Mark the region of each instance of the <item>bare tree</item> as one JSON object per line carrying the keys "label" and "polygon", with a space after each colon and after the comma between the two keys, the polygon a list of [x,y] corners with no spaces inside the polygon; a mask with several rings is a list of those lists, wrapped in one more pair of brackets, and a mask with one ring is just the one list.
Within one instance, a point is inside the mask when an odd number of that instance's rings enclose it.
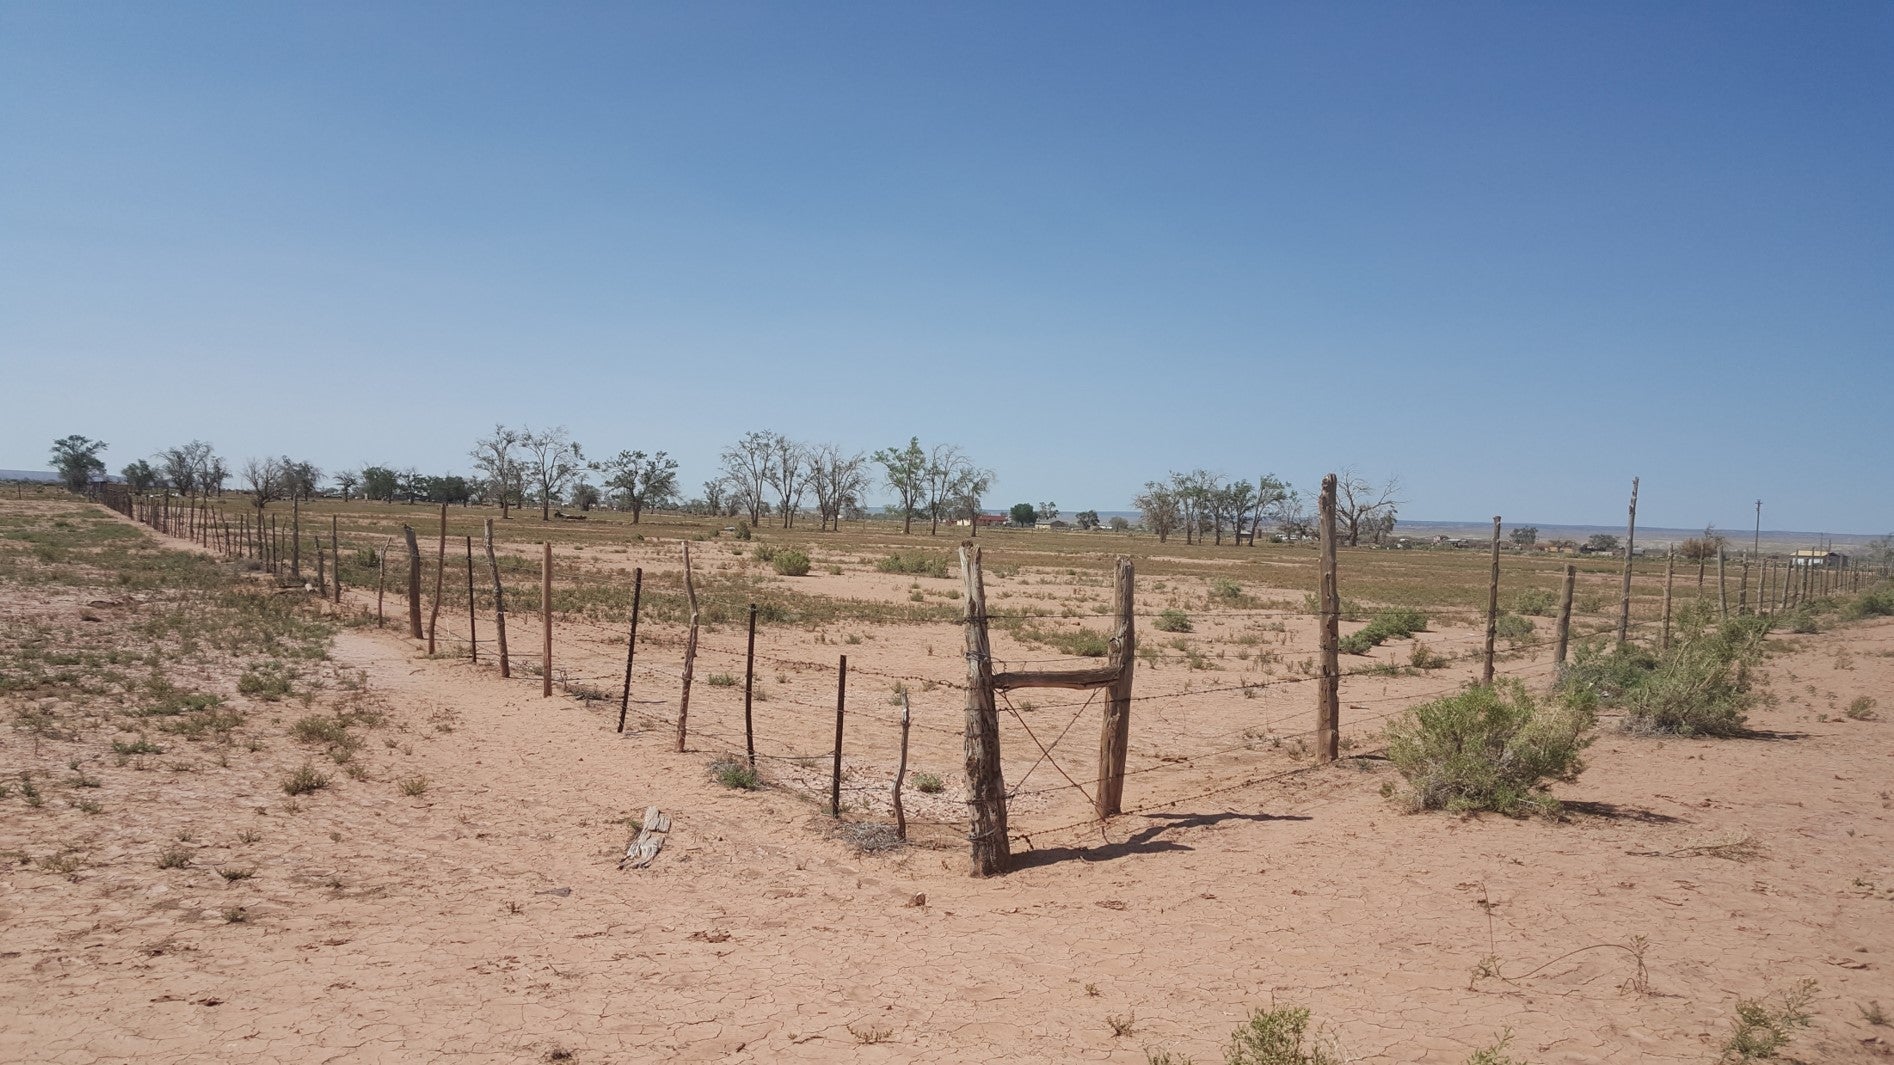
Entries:
{"label": "bare tree", "polygon": [[322,477],[322,471],[312,463],[292,460],[286,456],[280,459],[282,484],[285,493],[290,499],[307,501],[313,498],[318,484]]}
{"label": "bare tree", "polygon": [[837,445],[825,444],[810,448],[808,462],[809,484],[816,497],[820,529],[838,528],[845,508],[859,505],[867,484],[866,457],[862,452],[846,453]]}
{"label": "bare tree", "polygon": [[[978,480],[981,472],[957,446],[950,444],[938,444],[932,448],[923,467],[922,480],[922,504],[932,523],[930,535],[937,535],[941,521],[959,502],[970,482]],[[981,484],[978,495],[984,493],[987,485]]]}
{"label": "bare tree", "polygon": [[991,488],[996,475],[993,470],[979,467],[967,461],[957,473],[949,489],[949,499],[952,513],[958,514],[968,522],[970,535],[977,536],[980,516],[982,512],[982,498]]}
{"label": "bare tree", "polygon": [[344,470],[333,474],[332,478],[341,492],[344,503],[348,501],[355,486],[361,483],[361,475],[355,470]]}
{"label": "bare tree", "polygon": [[802,497],[808,486],[807,453],[805,447],[778,433],[771,442],[766,479],[778,496],[783,528],[791,528]]}
{"label": "bare tree", "polygon": [[195,496],[206,491],[212,464],[217,461],[211,444],[196,439],[188,443],[164,449],[157,454],[161,471],[169,485],[182,494]]}
{"label": "bare tree", "polygon": [[721,453],[723,478],[740,508],[747,511],[751,526],[758,526],[767,505],[763,491],[769,485],[779,434],[766,430],[749,432]]}
{"label": "bare tree", "polygon": [[251,495],[251,503],[260,512],[271,502],[284,497],[284,473],[280,459],[267,457],[245,459],[241,473]]}
{"label": "bare tree", "polygon": [[1253,507],[1253,516],[1249,537],[1251,545],[1255,543],[1266,515],[1273,515],[1290,491],[1285,483],[1271,474],[1265,473],[1259,477],[1257,492]]}
{"label": "bare tree", "polygon": [[1358,546],[1361,534],[1365,531],[1378,538],[1392,531],[1396,510],[1405,501],[1397,497],[1401,487],[1398,477],[1390,477],[1377,488],[1351,466],[1343,469],[1337,479],[1337,516],[1345,526],[1348,547]]}
{"label": "bare tree", "polygon": [[484,477],[489,497],[501,507],[503,520],[510,517],[510,508],[521,503],[524,492],[524,470],[518,456],[522,433],[497,423],[491,436],[478,439],[470,455],[476,468]]}
{"label": "bare tree", "polygon": [[542,510],[542,521],[549,521],[553,499],[585,468],[581,447],[572,440],[566,427],[562,426],[536,433],[529,428],[520,433],[518,443],[525,456],[522,463],[527,480],[536,487]]}
{"label": "bare tree", "polygon": [[631,511],[634,524],[639,524],[644,509],[663,506],[676,499],[678,463],[662,450],[650,455],[640,451],[621,451],[616,457],[595,464],[591,467],[605,475],[605,487],[614,492],[613,503]]}

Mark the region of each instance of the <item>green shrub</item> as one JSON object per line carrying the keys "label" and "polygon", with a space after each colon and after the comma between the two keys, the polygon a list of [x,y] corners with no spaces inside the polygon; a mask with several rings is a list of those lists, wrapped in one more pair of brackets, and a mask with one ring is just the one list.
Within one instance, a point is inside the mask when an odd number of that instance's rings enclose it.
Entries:
{"label": "green shrub", "polygon": [[263,701],[277,701],[292,692],[294,675],[282,662],[271,660],[246,669],[239,678],[238,691],[242,694]]}
{"label": "green shrub", "polygon": [[733,789],[751,791],[759,789],[763,784],[756,770],[743,762],[734,760],[722,760],[714,763],[710,766],[712,776],[718,783]]}
{"label": "green shrub", "polygon": [[913,784],[915,789],[924,794],[938,794],[944,791],[944,783],[938,775],[928,772],[917,772],[913,777]]}
{"label": "green shrub", "polygon": [[1495,620],[1495,628],[1496,636],[1516,646],[1529,638],[1534,630],[1535,624],[1528,618],[1513,613],[1502,613]]}
{"label": "green shrub", "polygon": [[1854,698],[1844,712],[1846,717],[1855,720],[1875,720],[1878,716],[1874,708],[1877,701],[1873,698],[1865,695]]}
{"label": "green shrub", "polygon": [[750,526],[747,522],[739,521],[735,528],[735,539],[742,541],[748,541],[752,539],[753,534]]}
{"label": "green shrub", "polygon": [[880,572],[928,576],[938,578],[950,577],[953,560],[946,555],[922,551],[908,552],[895,552],[876,562],[875,568]]}
{"label": "green shrub", "polygon": [[1649,651],[1633,644],[1622,644],[1608,650],[1596,645],[1579,647],[1565,671],[1560,685],[1569,696],[1576,696],[1601,705],[1616,705],[1633,689],[1642,683],[1658,665],[1658,659]]}
{"label": "green shrub", "polygon": [[1664,657],[1642,682],[1629,690],[1621,701],[1625,714],[1622,725],[1625,731],[1637,733],[1660,733],[1687,736],[1732,736],[1743,732],[1749,706],[1754,699],[1747,682],[1745,663],[1724,656],[1713,640],[1683,644]]}
{"label": "green shrub", "polygon": [[1178,633],[1184,633],[1193,631],[1193,622],[1184,611],[1176,609],[1168,609],[1163,611],[1153,623],[1154,627],[1160,631]]}
{"label": "green shrub", "polygon": [[752,551],[752,555],[755,560],[763,562],[770,562],[774,559],[776,550],[774,546],[764,543],[757,543]]}
{"label": "green shrub", "polygon": [[1876,589],[1865,593],[1842,605],[1841,616],[1846,620],[1857,620],[1871,616],[1894,616],[1894,589]]}
{"label": "green shrub", "polygon": [[779,575],[799,577],[807,575],[811,568],[810,558],[804,552],[797,550],[782,550],[775,553],[772,559],[772,566]]}
{"label": "green shrub", "polygon": [[1522,684],[1514,681],[1495,686],[1481,687],[1413,707],[1387,728],[1388,756],[1413,789],[1409,800],[1415,808],[1460,811],[1491,811],[1509,815],[1557,811],[1557,802],[1541,790],[1548,780],[1573,780],[1583,767],[1581,752],[1589,742],[1580,735],[1592,722],[1589,714],[1566,706],[1538,706]]}
{"label": "green shrub", "polygon": [[1549,590],[1533,588],[1522,591],[1514,599],[1513,610],[1520,615],[1541,616],[1550,616],[1556,607],[1558,598]]}
{"label": "green shrub", "polygon": [[304,764],[282,783],[282,788],[287,795],[296,796],[307,794],[327,788],[330,783],[330,778],[316,771],[311,765]]}
{"label": "green shrub", "polygon": [[724,687],[734,687],[737,683],[737,679],[732,673],[714,673],[706,676],[706,683],[711,686]]}
{"label": "green shrub", "polygon": [[1217,578],[1211,581],[1210,594],[1212,598],[1233,602],[1241,601],[1244,597],[1241,586],[1235,581],[1227,578]]}
{"label": "green shrub", "polygon": [[1723,1060],[1736,1062],[1773,1058],[1791,1039],[1796,1030],[1811,1026],[1813,1016],[1809,1006],[1818,986],[1815,980],[1805,980],[1783,994],[1780,1007],[1772,1008],[1761,999],[1739,1000],[1736,1005],[1736,1016],[1731,1037],[1723,1047]]}
{"label": "green shrub", "polygon": [[1394,608],[1378,611],[1366,627],[1341,639],[1339,647],[1343,653],[1359,655],[1389,639],[1406,638],[1426,629],[1427,619],[1425,613],[1407,608]]}
{"label": "green shrub", "polygon": [[1253,1011],[1248,1020],[1233,1031],[1226,1053],[1226,1065],[1341,1065],[1342,1059],[1308,1033],[1310,1014],[1307,1009],[1292,1006]]}

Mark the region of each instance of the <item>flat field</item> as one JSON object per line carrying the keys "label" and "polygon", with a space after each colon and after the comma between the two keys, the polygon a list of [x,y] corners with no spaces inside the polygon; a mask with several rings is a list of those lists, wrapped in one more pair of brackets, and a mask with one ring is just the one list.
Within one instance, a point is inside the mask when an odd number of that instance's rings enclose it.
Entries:
{"label": "flat field", "polygon": [[[1813,1022],[1786,1051],[1807,1061],[1878,1060],[1894,1039],[1873,1004],[1894,1008],[1893,740],[1894,623],[1869,621],[1773,640],[1749,734],[1721,741],[1629,737],[1606,721],[1556,820],[1402,813],[1379,735],[1389,717],[1478,676],[1488,560],[1483,551],[1342,551],[1345,635],[1393,606],[1424,612],[1426,630],[1342,659],[1343,760],[1312,763],[1315,550],[1299,545],[1201,546],[1100,532],[981,532],[995,658],[1016,669],[1096,665],[1109,624],[1113,559],[1129,555],[1137,571],[1138,652],[1125,815],[1100,826],[1088,816],[1101,707],[1080,691],[1014,691],[1001,714],[1015,870],[992,880],[965,876],[962,589],[953,534],[905,536],[879,522],[831,533],[763,528],[743,542],[723,525],[596,514],[584,521],[495,520],[514,678],[499,678],[481,510],[452,508],[436,618],[437,509],[322,501],[301,510],[303,575],[334,572],[334,528],[345,590],[341,604],[75,500],[0,501],[0,762],[5,1060],[941,1061],[1220,1060],[1229,1031],[1259,1006],[1305,1005],[1344,1060],[1458,1062],[1512,1032],[1508,1054],[1521,1061],[1716,1061],[1742,998],[1768,998],[1814,979]],[[1500,673],[1541,689],[1551,680],[1549,609],[1567,561],[1506,555]],[[1610,638],[1620,586],[1615,562],[1581,560],[1574,628],[1582,647]],[[759,612],[751,711],[763,788],[725,788],[708,768],[744,751],[745,619]],[[690,542],[702,623],[684,753],[674,751],[685,638],[682,543]],[[406,635],[404,521],[417,529],[434,654]],[[887,845],[902,694],[913,707],[905,846]],[[650,805],[673,820],[666,847],[648,870],[616,864]],[[849,657],[841,818],[827,815],[839,656]],[[540,542],[553,544],[553,698],[541,698]],[[1647,560],[1633,583],[1638,634],[1653,635],[1662,613],[1663,561]],[[645,573],[626,732],[617,733],[634,567]],[[1675,576],[1677,607],[1716,596],[1691,567]],[[786,551],[808,555],[806,577],[775,571]],[[1846,715],[1858,698],[1879,699],[1881,714]]]}

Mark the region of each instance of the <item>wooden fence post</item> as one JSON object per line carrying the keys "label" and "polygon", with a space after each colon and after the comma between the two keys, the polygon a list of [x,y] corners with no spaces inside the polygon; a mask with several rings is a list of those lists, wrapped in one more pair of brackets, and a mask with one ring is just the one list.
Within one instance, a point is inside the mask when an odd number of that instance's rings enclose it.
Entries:
{"label": "wooden fence post", "polygon": [[1320,600],[1321,616],[1319,630],[1320,671],[1317,692],[1316,757],[1319,762],[1332,762],[1339,756],[1339,624],[1340,604],[1337,577],[1336,519],[1336,476],[1330,473],[1322,480],[1318,508],[1320,539]]}
{"label": "wooden fence post", "polygon": [[1624,548],[1624,566],[1622,582],[1621,607],[1618,629],[1618,641],[1621,645],[1628,640],[1630,605],[1631,601],[1636,517],[1639,483],[1639,478],[1634,476],[1629,506],[1626,538]]}
{"label": "wooden fence post", "polygon": [[980,550],[971,540],[963,541],[959,553],[963,572],[964,592],[965,655],[968,675],[965,720],[965,744],[970,826],[970,872],[977,877],[1003,873],[1010,857],[1004,777],[1000,758],[999,725],[994,689]]}
{"label": "wooden fence post", "polygon": [[1562,670],[1566,663],[1569,641],[1571,616],[1575,589],[1576,565],[1568,563],[1565,568],[1557,624],[1557,639],[1555,659],[1555,665]]}
{"label": "wooden fence post", "polygon": [[478,647],[474,560],[471,548],[471,535],[464,537],[465,562],[468,600],[470,662],[478,664]]}
{"label": "wooden fence post", "polygon": [[1738,615],[1749,615],[1749,586],[1751,562],[1749,557],[1745,555],[1742,561],[1739,582]]}
{"label": "wooden fence post", "polygon": [[681,692],[676,737],[676,750],[682,754],[686,746],[688,713],[699,627],[699,614],[691,562],[689,541],[685,540],[682,544],[684,563],[684,576],[689,614],[689,623],[681,677]]}
{"label": "wooden fence post", "polygon": [[896,823],[897,840],[907,840],[907,828],[902,796],[902,791],[907,767],[911,713],[909,695],[904,689],[902,693],[901,738],[897,771],[893,779],[891,800]]}
{"label": "wooden fence post", "polygon": [[553,558],[550,540],[542,543],[543,553],[541,591],[542,623],[542,697],[551,697],[553,688],[552,679],[552,574]]}
{"label": "wooden fence post", "polygon": [[753,724],[753,693],[755,637],[757,610],[756,604],[750,603],[748,613],[748,631],[746,653],[744,697],[744,721],[747,764],[753,771],[756,764]]}
{"label": "wooden fence post", "polygon": [[446,538],[447,514],[447,503],[441,503],[437,549],[436,582],[427,631],[428,653],[432,656],[436,650],[436,635],[443,594],[444,578],[444,558]]}
{"label": "wooden fence post", "polygon": [[385,622],[383,607],[385,594],[387,545],[385,541],[377,551],[377,560],[378,582],[376,604],[377,608],[376,613],[378,627],[384,626]]}
{"label": "wooden fence post", "polygon": [[298,580],[301,576],[300,563],[300,493],[292,491],[291,565],[291,577]]}
{"label": "wooden fence post", "polygon": [[328,591],[326,558],[322,542],[318,534],[312,537],[317,557],[317,588],[319,599],[326,599]]}
{"label": "wooden fence post", "polygon": [[1128,746],[1133,670],[1135,659],[1134,569],[1130,557],[1121,556],[1117,559],[1114,592],[1114,629],[1109,646],[1109,663],[1120,672],[1107,689],[1108,699],[1100,736],[1096,812],[1101,819],[1121,813]]}
{"label": "wooden fence post", "polygon": [[847,655],[839,655],[838,678],[830,804],[830,816],[839,817],[841,809],[840,802],[847,671]]}
{"label": "wooden fence post", "polygon": [[1668,651],[1670,644],[1672,617],[1672,593],[1674,577],[1675,547],[1673,542],[1667,553],[1665,584],[1659,647],[1660,651]]}
{"label": "wooden fence post", "polygon": [[415,532],[412,526],[406,523],[402,527],[409,558],[408,591],[408,607],[411,638],[420,639],[424,637],[422,625],[421,599],[422,563]]}
{"label": "wooden fence post", "polygon": [[339,606],[342,602],[342,556],[339,539],[339,522],[337,516],[332,515],[331,530],[331,548],[335,557],[332,589],[333,593],[333,602]]}
{"label": "wooden fence post", "polygon": [[496,620],[496,640],[502,679],[510,678],[510,659],[507,645],[503,583],[495,552],[493,519],[487,518],[484,527],[485,549],[494,589]]}
{"label": "wooden fence post", "polygon": [[1722,620],[1728,620],[1729,614],[1729,608],[1725,570],[1725,556],[1723,548],[1719,543],[1717,550],[1716,559],[1717,565],[1716,569],[1719,612]]}
{"label": "wooden fence post", "polygon": [[1492,524],[1489,593],[1481,684],[1492,685],[1494,674],[1500,573],[1500,552],[1502,521],[1501,516],[1495,515]]}
{"label": "wooden fence post", "polygon": [[642,576],[642,568],[637,566],[634,570],[633,602],[631,609],[624,680],[617,731],[622,734],[625,728],[631,690],[641,598]]}

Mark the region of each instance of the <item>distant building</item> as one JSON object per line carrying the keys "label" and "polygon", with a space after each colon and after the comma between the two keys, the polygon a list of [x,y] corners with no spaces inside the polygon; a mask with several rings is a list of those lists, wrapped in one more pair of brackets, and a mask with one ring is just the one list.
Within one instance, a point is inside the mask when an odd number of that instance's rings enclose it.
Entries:
{"label": "distant building", "polygon": [[1789,559],[1789,565],[1794,566],[1821,567],[1828,568],[1845,566],[1848,556],[1832,550],[1820,549],[1802,549],[1793,552]]}

